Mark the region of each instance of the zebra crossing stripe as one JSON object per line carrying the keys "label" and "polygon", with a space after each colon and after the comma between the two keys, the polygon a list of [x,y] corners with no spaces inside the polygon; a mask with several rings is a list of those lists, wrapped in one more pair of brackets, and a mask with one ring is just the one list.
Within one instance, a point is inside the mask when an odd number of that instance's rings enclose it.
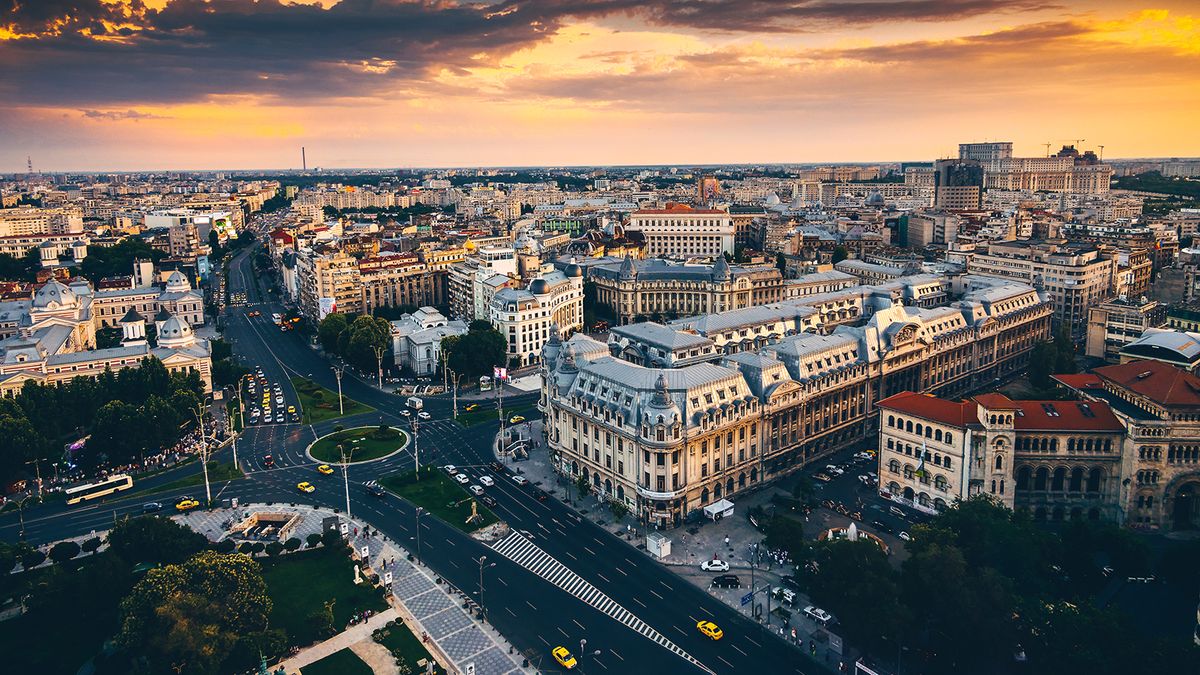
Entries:
{"label": "zebra crossing stripe", "polygon": [[518,532],[512,532],[505,538],[493,544],[493,549],[587,604],[691,663],[710,675],[716,674],[685,651],[567,567]]}

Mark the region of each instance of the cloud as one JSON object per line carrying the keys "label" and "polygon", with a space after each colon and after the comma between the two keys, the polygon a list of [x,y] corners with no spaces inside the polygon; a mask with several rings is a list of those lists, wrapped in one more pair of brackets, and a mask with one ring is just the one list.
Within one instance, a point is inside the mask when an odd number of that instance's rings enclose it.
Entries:
{"label": "cloud", "polygon": [[106,111],[90,109],[84,109],[79,112],[85,118],[111,121],[124,120],[165,119],[169,119],[169,116],[165,116],[148,113],[130,109],[122,111]]}

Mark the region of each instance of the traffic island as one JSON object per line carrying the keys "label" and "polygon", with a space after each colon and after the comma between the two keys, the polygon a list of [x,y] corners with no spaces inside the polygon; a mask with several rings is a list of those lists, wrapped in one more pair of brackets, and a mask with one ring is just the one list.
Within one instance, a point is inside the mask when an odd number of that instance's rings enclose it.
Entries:
{"label": "traffic island", "polygon": [[294,377],[290,379],[300,401],[303,422],[307,424],[314,424],[326,420],[355,415],[372,411],[375,409],[343,395],[340,407],[337,393],[329,390],[306,378]]}
{"label": "traffic island", "polygon": [[399,429],[385,425],[368,427],[358,427],[340,431],[321,437],[308,446],[306,453],[313,461],[328,463],[342,463],[342,449],[350,451],[349,463],[369,462],[384,459],[406,448],[409,442],[409,436]]}
{"label": "traffic island", "polygon": [[498,517],[486,507],[480,504],[460,485],[440,470],[427,466],[422,468],[419,479],[414,472],[391,474],[380,479],[380,484],[386,489],[466,533],[471,533],[499,522]]}

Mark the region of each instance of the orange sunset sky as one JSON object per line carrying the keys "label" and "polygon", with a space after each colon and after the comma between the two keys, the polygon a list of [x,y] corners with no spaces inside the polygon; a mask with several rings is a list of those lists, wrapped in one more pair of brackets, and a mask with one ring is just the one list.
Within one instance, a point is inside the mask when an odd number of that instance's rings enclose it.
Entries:
{"label": "orange sunset sky", "polygon": [[1044,155],[1046,144],[1082,137],[1085,147],[1105,146],[1105,157],[1200,156],[1200,5],[1193,0],[811,0],[514,0],[498,2],[375,0],[0,0],[0,171],[24,171],[27,154],[44,171],[298,167],[303,144],[311,167],[358,167],[880,161],[925,160],[954,154],[959,141],[1012,140],[1019,155]]}

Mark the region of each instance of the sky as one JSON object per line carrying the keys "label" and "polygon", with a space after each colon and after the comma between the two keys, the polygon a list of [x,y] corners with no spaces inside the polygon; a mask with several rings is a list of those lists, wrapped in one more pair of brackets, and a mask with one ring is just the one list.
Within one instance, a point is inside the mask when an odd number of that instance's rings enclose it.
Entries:
{"label": "sky", "polygon": [[306,147],[309,168],[926,161],[955,155],[960,141],[1011,140],[1019,156],[1039,156],[1075,139],[1109,157],[1200,156],[1200,4],[1192,0],[507,0],[0,0],[0,172],[24,171],[29,156],[39,171],[300,168],[300,146]]}

